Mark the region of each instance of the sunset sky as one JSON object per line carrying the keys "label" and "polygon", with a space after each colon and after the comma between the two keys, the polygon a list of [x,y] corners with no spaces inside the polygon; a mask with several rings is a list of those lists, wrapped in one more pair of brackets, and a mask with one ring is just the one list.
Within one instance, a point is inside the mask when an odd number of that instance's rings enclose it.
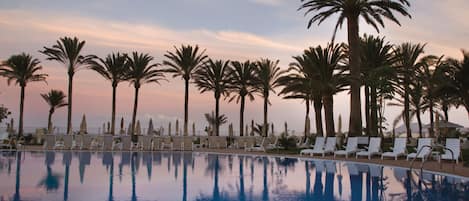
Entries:
{"label": "sunset sky", "polygon": [[[113,52],[127,52],[136,51],[151,54],[157,63],[161,63],[165,52],[183,44],[196,44],[205,49],[211,58],[218,59],[240,60],[265,58],[280,59],[281,68],[287,68],[292,56],[298,55],[309,46],[324,45],[331,39],[335,19],[329,19],[320,26],[314,25],[310,30],[306,29],[307,20],[302,13],[297,11],[300,4],[300,0],[162,0],[154,1],[110,0],[92,1],[50,0],[46,1],[0,0],[0,60],[5,60],[11,55],[26,52],[41,60],[45,71],[49,76],[46,83],[30,83],[26,89],[25,112],[25,127],[46,127],[48,107],[39,94],[56,88],[67,92],[67,79],[66,68],[57,62],[48,61],[38,52],[43,46],[52,46],[59,37],[74,36],[86,41],[83,54],[94,54],[101,57]],[[461,59],[460,48],[469,49],[469,13],[469,1],[463,0],[442,1],[436,0],[412,0],[410,11],[412,19],[397,16],[402,26],[386,21],[386,28],[379,33],[392,43],[397,44],[404,42],[427,43],[426,54],[443,55]],[[111,106],[111,85],[95,72],[84,69],[77,72],[74,78],[73,126],[78,126],[82,115],[86,114],[89,127],[97,127],[110,120]],[[160,85],[148,84],[141,88],[138,117],[145,128],[149,119],[153,118],[155,125],[167,127],[168,122],[183,118],[184,88],[182,79],[170,79]],[[300,131],[303,124],[305,105],[300,101],[284,100],[274,95],[271,99],[272,104],[269,110],[269,122],[274,122],[277,130],[282,130],[284,121],[288,122],[290,128]],[[214,110],[213,93],[199,94],[195,85],[190,85],[189,119],[195,122],[198,131],[206,125],[203,114]],[[132,113],[134,89],[127,83],[121,83],[118,88],[117,107],[117,118],[125,117],[127,125]],[[19,86],[7,86],[5,78],[0,78],[0,103],[12,110],[12,117],[17,119],[19,107]],[[335,119],[342,114],[344,130],[348,129],[349,97],[347,93],[342,93],[335,96],[334,110]],[[256,101],[247,103],[245,121],[262,122],[262,99],[257,97]],[[239,116],[239,104],[223,102],[220,110],[237,129]],[[461,108],[451,110],[450,120],[463,125],[469,126],[467,114]],[[55,126],[66,127],[66,107],[56,112],[54,119]],[[386,117],[390,125],[402,108],[386,107]],[[376,31],[363,23],[360,28],[360,34],[366,33],[378,35]],[[346,33],[344,29],[337,33],[337,41],[346,41]],[[428,114],[424,114],[423,121],[428,123]]]}

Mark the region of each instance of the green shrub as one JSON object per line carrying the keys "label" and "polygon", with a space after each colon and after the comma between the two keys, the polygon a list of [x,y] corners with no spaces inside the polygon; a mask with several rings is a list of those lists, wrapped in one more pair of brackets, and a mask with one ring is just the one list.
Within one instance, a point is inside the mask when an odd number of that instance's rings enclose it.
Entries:
{"label": "green shrub", "polygon": [[296,137],[293,136],[289,137],[283,136],[279,139],[278,143],[279,141],[280,146],[287,150],[292,149],[296,149],[297,145],[296,144]]}

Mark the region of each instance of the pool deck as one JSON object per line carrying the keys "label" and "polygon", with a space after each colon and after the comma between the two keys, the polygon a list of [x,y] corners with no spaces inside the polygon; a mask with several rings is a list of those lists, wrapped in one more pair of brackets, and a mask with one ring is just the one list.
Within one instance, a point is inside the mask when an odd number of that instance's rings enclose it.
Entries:
{"label": "pool deck", "polygon": [[[377,164],[389,166],[393,166],[406,168],[410,168],[411,164],[411,161],[406,161],[404,157],[396,160],[389,158],[382,160],[381,161],[381,157],[376,156],[369,160],[365,157],[363,157],[356,159],[355,156],[349,156],[349,158],[328,156],[323,157],[319,156],[314,156],[314,157],[296,154],[289,154],[257,152],[251,152],[239,149],[196,149],[195,152],[212,153],[234,154],[253,155],[279,156],[282,157],[295,157],[307,159],[318,159],[329,160],[344,161],[361,162],[359,163]],[[460,176],[464,177],[469,178],[469,167],[464,167],[461,160],[458,165],[454,162],[446,161],[439,162],[434,160],[430,160],[425,162],[423,169],[428,171],[437,172]],[[31,151],[45,151],[41,146],[25,146],[20,150]],[[421,166],[421,160],[415,160],[413,167],[415,169],[419,169]]]}

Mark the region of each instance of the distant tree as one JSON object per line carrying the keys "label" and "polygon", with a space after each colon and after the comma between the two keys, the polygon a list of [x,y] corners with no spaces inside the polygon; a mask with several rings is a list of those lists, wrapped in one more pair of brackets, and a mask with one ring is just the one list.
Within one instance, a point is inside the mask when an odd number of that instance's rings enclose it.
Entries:
{"label": "distant tree", "polygon": [[39,60],[34,58],[30,55],[25,53],[21,53],[23,54],[14,55],[10,57],[0,65],[0,76],[7,78],[7,82],[9,86],[13,82],[21,87],[20,100],[20,105],[19,126],[17,140],[23,135],[23,119],[24,109],[25,89],[28,83],[42,81],[46,82],[47,74],[40,73],[43,67],[38,64],[40,64]]}
{"label": "distant tree", "polygon": [[92,55],[88,55],[84,56],[80,54],[86,42],[85,41],[81,41],[76,37],[72,38],[68,37],[63,37],[56,41],[56,44],[51,47],[44,47],[44,50],[40,51],[43,54],[47,56],[47,60],[54,60],[65,65],[67,67],[68,79],[68,103],[67,126],[67,134],[71,134],[72,130],[72,110],[73,88],[73,78],[76,72],[81,68],[86,67],[89,62],[96,56]]}
{"label": "distant tree", "polygon": [[53,130],[52,125],[52,116],[56,109],[63,107],[68,105],[65,99],[67,97],[66,96],[63,91],[57,90],[52,90],[47,93],[41,94],[41,96],[44,100],[49,106],[50,107],[49,111],[48,120],[48,133],[51,134]]}
{"label": "distant tree", "polygon": [[129,69],[127,59],[127,54],[123,54],[119,53],[107,55],[106,59],[99,58],[90,62],[90,68],[101,75],[103,77],[111,82],[112,90],[112,105],[111,128],[111,134],[114,135],[115,133],[115,125],[116,103],[116,90],[119,83],[128,80],[128,73]]}
{"label": "distant tree", "polygon": [[195,47],[183,45],[179,48],[174,47],[175,51],[174,53],[168,51],[164,56],[168,59],[163,61],[163,65],[170,67],[164,71],[173,74],[173,77],[183,77],[185,84],[184,121],[184,135],[188,135],[188,118],[189,84],[190,80],[193,76],[197,69],[202,66],[208,57],[205,54],[205,50],[199,51],[198,44]]}
{"label": "distant tree", "polygon": [[7,119],[10,114],[11,116],[11,112],[7,109],[9,108],[7,108],[2,105],[0,105],[0,123],[2,123],[4,119]]}

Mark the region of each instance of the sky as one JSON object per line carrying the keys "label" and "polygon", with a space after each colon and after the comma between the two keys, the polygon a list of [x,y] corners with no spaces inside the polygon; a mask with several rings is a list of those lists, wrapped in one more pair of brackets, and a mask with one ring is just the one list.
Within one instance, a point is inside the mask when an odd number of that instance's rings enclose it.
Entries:
{"label": "sky", "polygon": [[[253,60],[261,58],[279,59],[281,68],[286,69],[294,56],[311,46],[326,45],[331,39],[336,17],[327,20],[319,26],[313,25],[310,30],[306,28],[308,17],[301,11],[297,11],[300,5],[299,0],[161,0],[104,0],[98,1],[46,0],[0,0],[0,60],[5,60],[11,55],[26,52],[41,60],[44,70],[49,76],[46,83],[30,83],[26,88],[25,111],[24,121],[27,128],[46,127],[47,123],[48,106],[39,95],[53,89],[59,89],[67,92],[67,75],[65,66],[53,61],[46,61],[45,56],[37,52],[45,46],[50,47],[62,36],[75,36],[87,42],[82,54],[94,54],[101,57],[113,52],[128,52],[136,51],[153,55],[155,64],[164,61],[164,53],[184,44],[199,45],[212,59]],[[469,47],[469,24],[468,17],[469,1],[463,0],[442,1],[436,0],[412,0],[409,10],[413,19],[397,15],[401,26],[385,21],[386,27],[379,32],[364,23],[360,23],[360,36],[364,33],[383,36],[394,45],[405,42],[426,43],[425,53],[461,59],[461,49]],[[78,127],[84,113],[89,127],[97,129],[105,122],[110,121],[111,111],[111,84],[92,70],[82,69],[75,74],[73,86],[73,126]],[[184,93],[183,80],[168,75],[169,82],[143,85],[140,92],[137,118],[142,122],[142,127],[146,127],[151,117],[157,126],[167,127],[169,122],[183,119]],[[272,95],[269,110],[269,122],[274,122],[276,131],[282,130],[285,121],[290,128],[299,133],[304,123],[305,105],[302,101],[288,100]],[[214,111],[213,93],[200,94],[194,84],[190,85],[189,119],[196,124],[196,130],[201,130],[207,125],[202,114]],[[127,83],[120,83],[117,93],[117,119],[124,118],[127,126],[132,114],[134,88]],[[4,78],[0,78],[0,103],[9,108],[13,118],[18,119],[19,103],[19,87],[14,85],[8,86]],[[336,121],[341,114],[343,130],[347,130],[349,114],[349,95],[345,91],[334,97],[334,114]],[[255,101],[246,104],[245,122],[262,122],[262,99],[257,96]],[[238,130],[239,103],[222,101],[221,111]],[[450,120],[469,127],[467,114],[463,109],[451,109]],[[55,126],[64,128],[66,124],[66,107],[55,112],[53,119]],[[388,106],[384,112],[390,125],[402,108]],[[345,27],[337,33],[336,41],[346,42],[346,32]],[[422,119],[424,123],[429,122],[427,112]]]}

